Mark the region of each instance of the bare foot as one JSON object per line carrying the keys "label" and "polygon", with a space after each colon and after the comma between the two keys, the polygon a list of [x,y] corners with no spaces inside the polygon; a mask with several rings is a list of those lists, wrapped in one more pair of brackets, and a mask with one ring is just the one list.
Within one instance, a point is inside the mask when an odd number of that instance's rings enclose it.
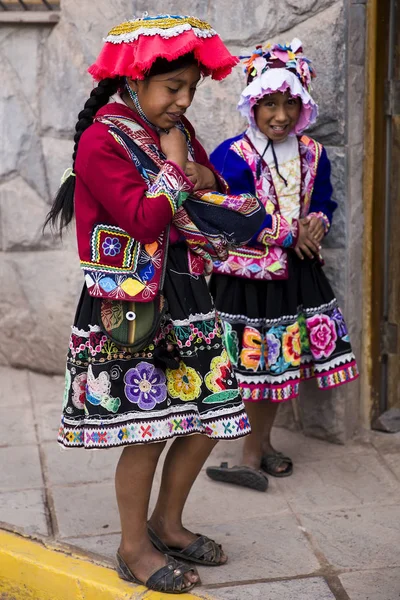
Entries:
{"label": "bare foot", "polygon": [[[121,545],[119,549],[119,553],[135,577],[145,584],[151,575],[167,564],[165,555],[155,549],[149,539],[146,543],[142,543],[139,548],[136,546],[132,547],[128,547]],[[184,580],[187,588],[191,585],[200,583],[200,578],[195,567],[191,570],[184,574]]]}

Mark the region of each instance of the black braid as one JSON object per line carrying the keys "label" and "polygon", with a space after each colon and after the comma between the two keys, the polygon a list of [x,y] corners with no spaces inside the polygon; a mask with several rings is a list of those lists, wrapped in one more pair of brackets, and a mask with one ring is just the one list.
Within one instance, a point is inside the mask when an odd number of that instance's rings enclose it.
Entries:
{"label": "black braid", "polygon": [[[77,122],[75,128],[74,143],[75,141],[72,157],[72,167],[74,172],[79,142],[83,133],[93,122],[94,117],[100,108],[108,103],[110,96],[116,93],[122,85],[122,80],[119,78],[109,78],[101,80],[98,85],[92,90],[89,98],[86,102],[83,110],[79,113]],[[72,220],[74,213],[74,203],[75,177],[70,175],[61,186],[57,193],[50,211],[47,215],[43,229],[50,223],[53,228],[57,228],[57,221],[60,236],[62,235],[62,231]]]}

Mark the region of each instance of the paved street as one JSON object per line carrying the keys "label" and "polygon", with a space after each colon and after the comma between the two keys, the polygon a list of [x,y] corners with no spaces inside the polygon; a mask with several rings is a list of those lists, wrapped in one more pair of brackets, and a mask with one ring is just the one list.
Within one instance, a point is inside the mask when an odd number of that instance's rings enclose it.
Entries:
{"label": "paved street", "polygon": [[[200,596],[205,592],[220,600],[400,600],[400,435],[368,433],[345,447],[330,444],[281,429],[275,429],[273,441],[276,447],[293,457],[295,464],[294,476],[284,479],[270,478],[269,491],[261,493],[212,482],[202,473],[189,500],[186,513],[186,526],[210,536],[222,543],[230,561],[224,568],[200,568],[203,584],[196,593]],[[0,423],[0,519],[5,528],[52,540],[85,553],[92,559],[106,565],[111,565],[119,540],[119,523],[113,484],[114,469],[120,450],[94,451],[75,450],[61,451],[55,441],[60,417],[63,384],[62,377],[50,377],[0,367]],[[235,465],[240,454],[240,442],[223,442],[218,445],[208,463],[216,464],[224,459]]]}

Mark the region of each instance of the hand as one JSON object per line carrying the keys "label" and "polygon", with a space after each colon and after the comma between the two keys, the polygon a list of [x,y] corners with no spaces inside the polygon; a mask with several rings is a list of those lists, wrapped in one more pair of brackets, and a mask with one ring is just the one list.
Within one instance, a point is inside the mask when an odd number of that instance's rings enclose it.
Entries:
{"label": "hand", "polygon": [[304,260],[304,253],[308,258],[312,259],[314,255],[318,255],[321,248],[318,242],[317,243],[310,234],[309,230],[310,224],[311,219],[307,217],[299,220],[299,233],[296,248],[295,246],[295,251],[298,257],[302,260]]}
{"label": "hand", "polygon": [[200,189],[209,190],[216,190],[217,186],[216,179],[213,172],[208,168],[204,166],[197,163],[191,161],[187,161],[185,168],[185,173],[188,178],[194,185],[194,192]]}
{"label": "hand", "polygon": [[166,156],[167,159],[175,163],[184,170],[188,156],[188,149],[186,139],[184,134],[179,128],[174,127],[167,132],[160,132],[160,143],[161,149]]}
{"label": "hand", "polygon": [[309,229],[309,233],[312,238],[319,244],[320,244],[325,235],[325,227],[323,223],[320,218],[316,217],[312,217],[310,221]]}

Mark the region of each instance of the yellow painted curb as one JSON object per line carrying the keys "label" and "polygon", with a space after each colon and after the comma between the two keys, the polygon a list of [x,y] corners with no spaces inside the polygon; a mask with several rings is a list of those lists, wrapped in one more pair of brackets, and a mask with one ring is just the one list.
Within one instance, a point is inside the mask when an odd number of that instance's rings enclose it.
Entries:
{"label": "yellow painted curb", "polygon": [[[40,543],[6,531],[0,531],[0,597],[9,600],[143,600],[171,600],[172,595],[147,590],[144,586],[131,585],[119,579],[115,571],[92,563],[78,556],[69,554],[46,547]],[[177,596],[183,600],[193,600],[200,597],[188,593]],[[212,600],[209,596],[201,594],[201,598]]]}

